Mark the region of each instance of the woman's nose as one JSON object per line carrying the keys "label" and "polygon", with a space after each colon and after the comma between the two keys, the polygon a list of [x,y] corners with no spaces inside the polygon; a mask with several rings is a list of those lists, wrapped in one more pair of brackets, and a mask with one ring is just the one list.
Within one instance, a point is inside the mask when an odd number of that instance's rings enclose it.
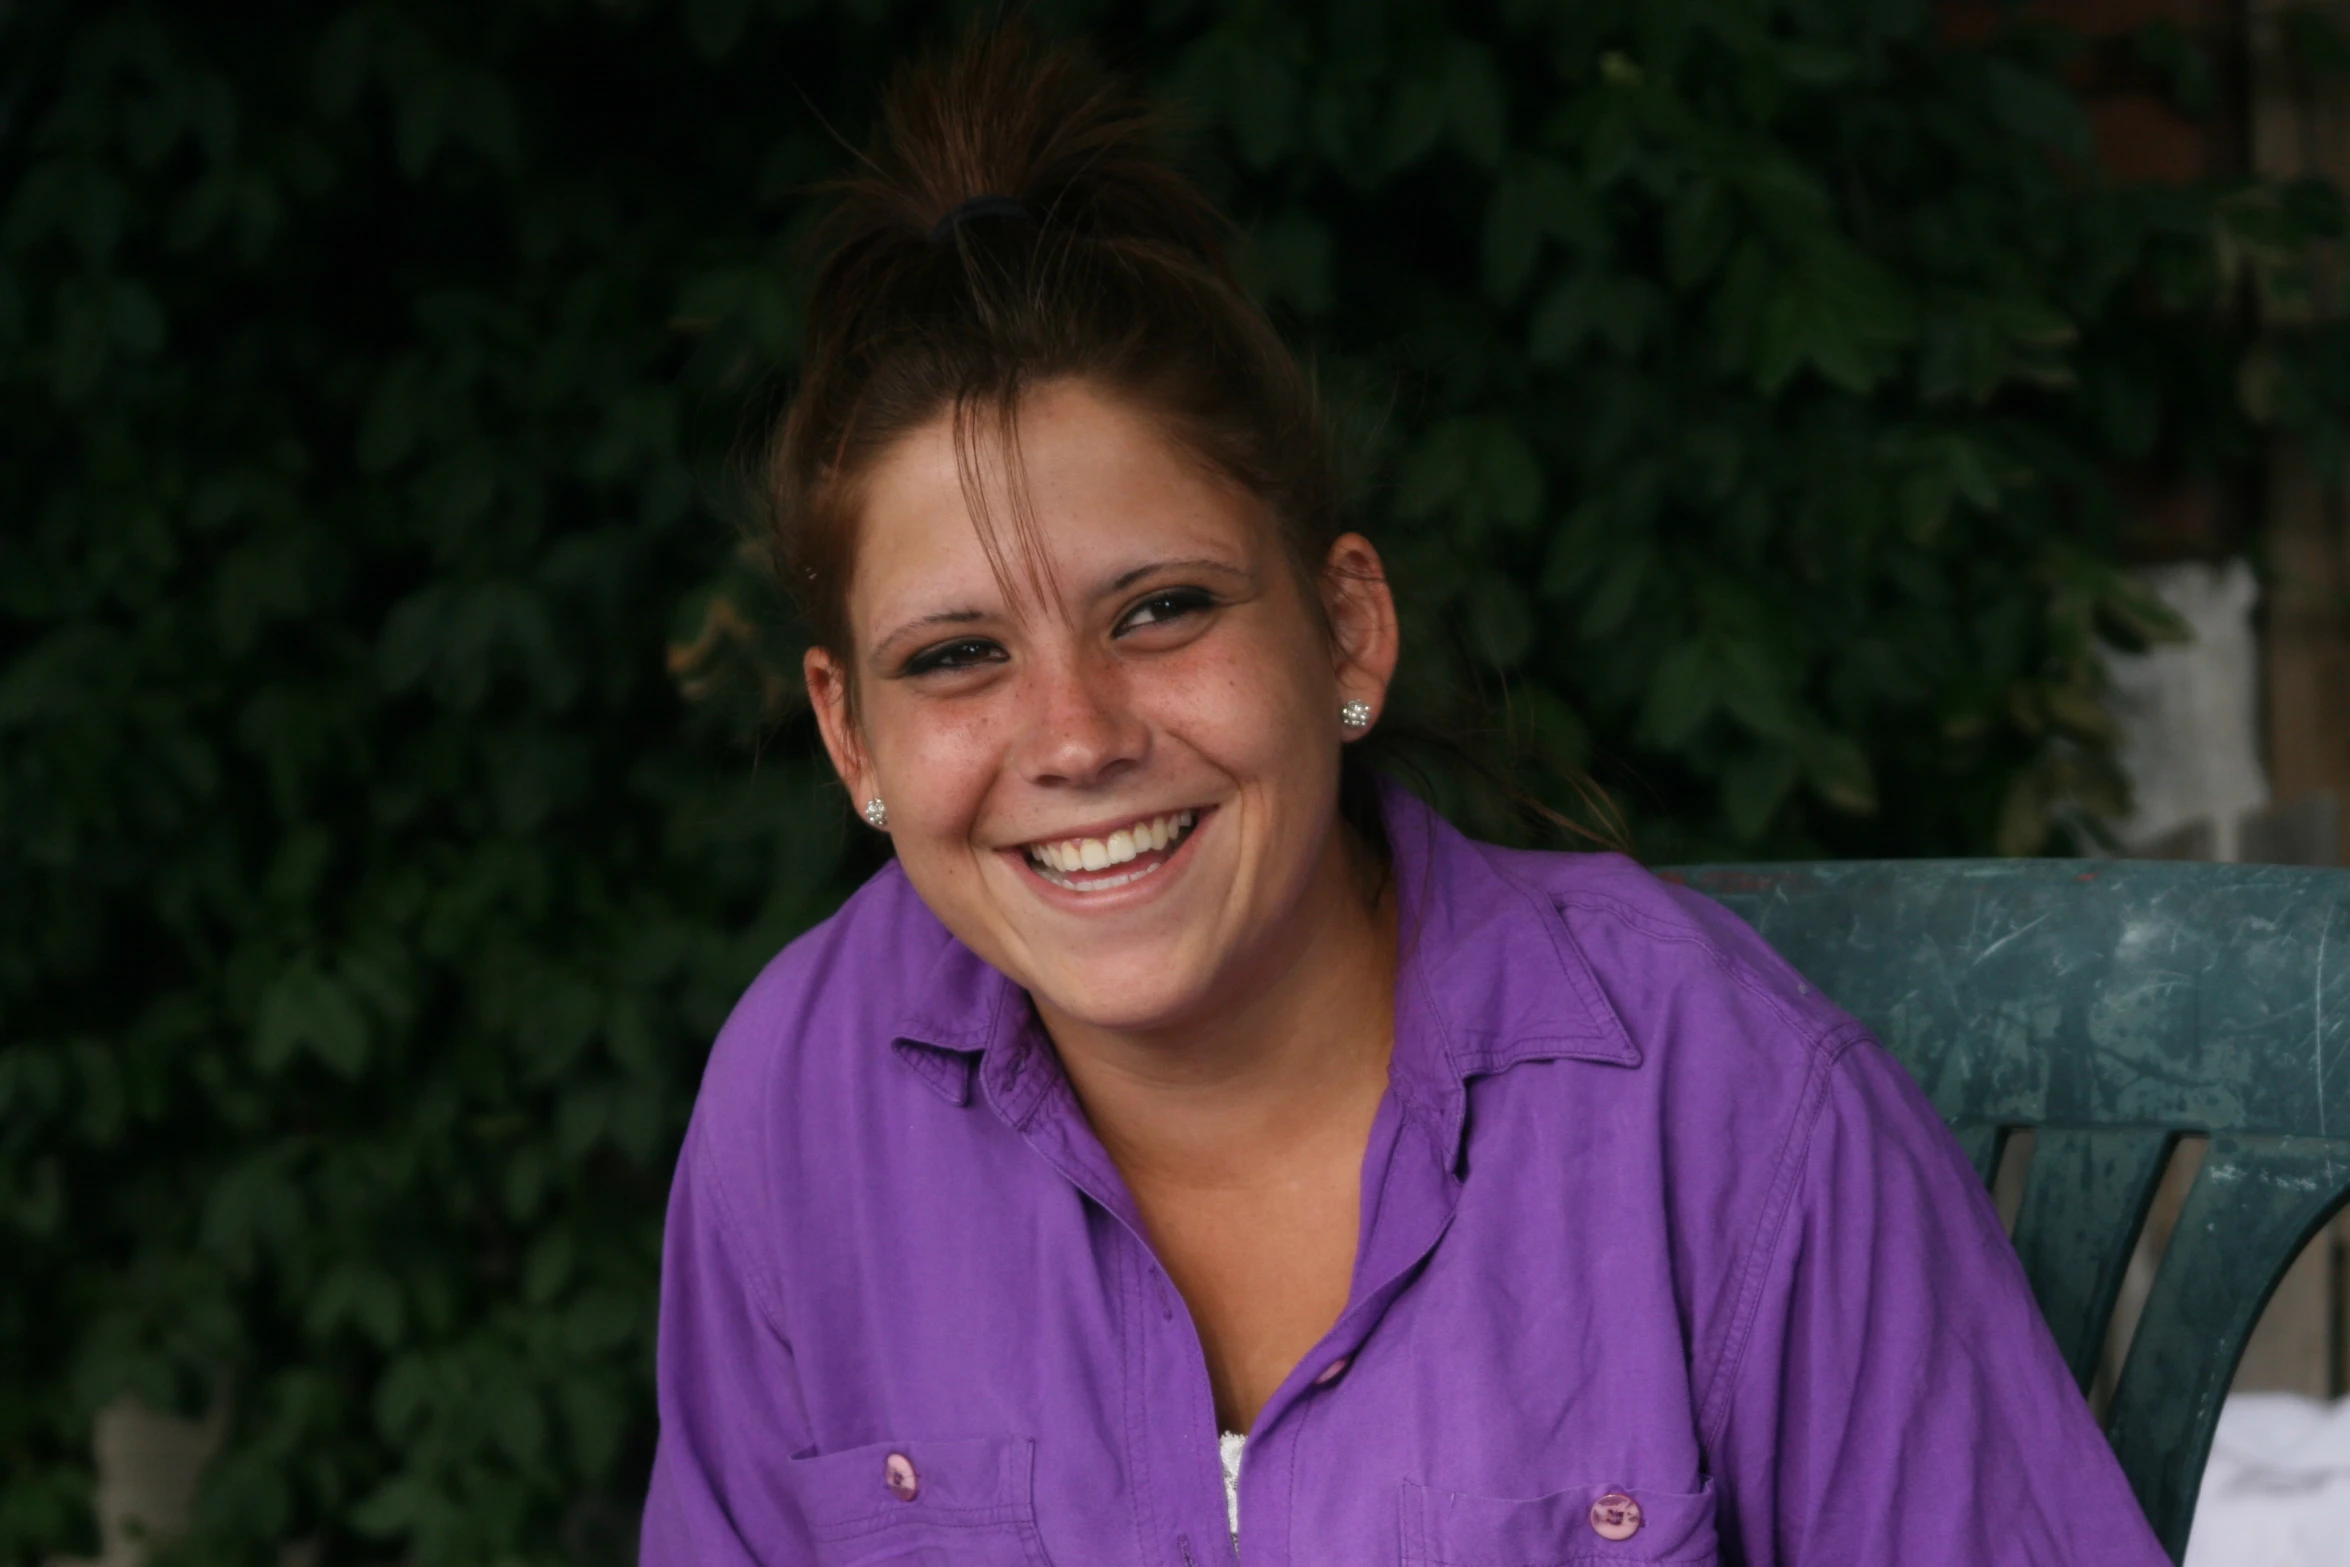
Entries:
{"label": "woman's nose", "polygon": [[1134,709],[1126,685],[1115,670],[1088,661],[1074,660],[1031,671],[1024,769],[1031,782],[1081,788],[1109,782],[1142,762],[1149,746],[1149,729]]}

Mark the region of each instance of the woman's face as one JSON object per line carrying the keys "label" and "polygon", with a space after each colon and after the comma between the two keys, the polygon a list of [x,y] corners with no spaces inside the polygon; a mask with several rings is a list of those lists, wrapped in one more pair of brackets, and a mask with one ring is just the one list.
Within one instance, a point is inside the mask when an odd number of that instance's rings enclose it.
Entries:
{"label": "woman's face", "polygon": [[1036,567],[1030,572],[1000,484],[986,495],[1017,591],[1007,597],[967,505],[947,418],[913,431],[868,475],[849,610],[857,698],[852,721],[844,669],[821,649],[808,654],[807,677],[829,751],[858,803],[880,797],[903,870],[941,922],[1055,1013],[1102,1028],[1146,1032],[1204,1020],[1300,960],[1333,899],[1356,897],[1336,823],[1342,702],[1381,704],[1398,649],[1394,613],[1374,549],[1356,534],[1337,542],[1320,585],[1300,584],[1262,503],[1209,473],[1141,415],[1075,381],[1040,387],[1020,409],[1018,449]]}

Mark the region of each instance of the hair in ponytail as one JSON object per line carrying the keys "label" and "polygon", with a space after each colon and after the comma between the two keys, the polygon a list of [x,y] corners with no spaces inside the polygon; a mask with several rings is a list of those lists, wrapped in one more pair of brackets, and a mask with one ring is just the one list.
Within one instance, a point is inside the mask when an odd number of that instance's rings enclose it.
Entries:
{"label": "hair in ponytail", "polygon": [[[861,480],[899,439],[942,415],[952,417],[967,496],[991,564],[1013,597],[1049,578],[1026,525],[1016,462],[985,463],[989,443],[1016,444],[1021,399],[1039,385],[1074,378],[1148,415],[1198,460],[1268,505],[1287,553],[1310,582],[1342,527],[1334,467],[1311,381],[1234,276],[1225,247],[1226,224],[1203,193],[1161,156],[1148,107],[1070,47],[1046,44],[1017,22],[971,31],[952,55],[899,70],[883,100],[880,131],[853,174],[837,183],[808,315],[802,381],[776,435],[769,467],[773,554],[818,646],[847,655],[846,594],[855,563]],[[984,469],[1008,478],[1010,516],[992,516],[978,476]]]}

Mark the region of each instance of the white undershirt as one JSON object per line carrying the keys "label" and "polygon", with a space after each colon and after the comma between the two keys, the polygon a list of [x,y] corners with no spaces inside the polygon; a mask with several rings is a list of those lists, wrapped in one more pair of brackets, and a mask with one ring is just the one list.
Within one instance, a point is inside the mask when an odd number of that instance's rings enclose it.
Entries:
{"label": "white undershirt", "polygon": [[1222,1432],[1219,1437],[1219,1448],[1227,1500],[1229,1525],[1235,1546],[1238,1538],[1238,1514],[1237,1485],[1246,1437],[1242,1433]]}

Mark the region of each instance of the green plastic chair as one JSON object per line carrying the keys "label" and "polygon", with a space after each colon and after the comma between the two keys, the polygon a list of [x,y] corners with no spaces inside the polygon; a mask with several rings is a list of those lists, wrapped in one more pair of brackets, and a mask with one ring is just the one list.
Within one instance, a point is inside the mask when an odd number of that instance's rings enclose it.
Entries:
{"label": "green plastic chair", "polygon": [[1665,873],[1732,908],[1824,992],[1868,1024],[1923,1085],[1988,1183],[2013,1130],[2037,1129],[2014,1240],[2058,1345],[2085,1390],[2104,1347],[2126,1266],[2168,1160],[2182,1134],[2208,1134],[2211,1143],[2158,1270],[2110,1405],[2105,1429],[2152,1524],[2174,1560],[2182,1558],[2217,1417],[2250,1331],[2289,1264],[2350,1193],[2350,871],[2226,865],[2091,861],[1919,861],[1699,867]]}

